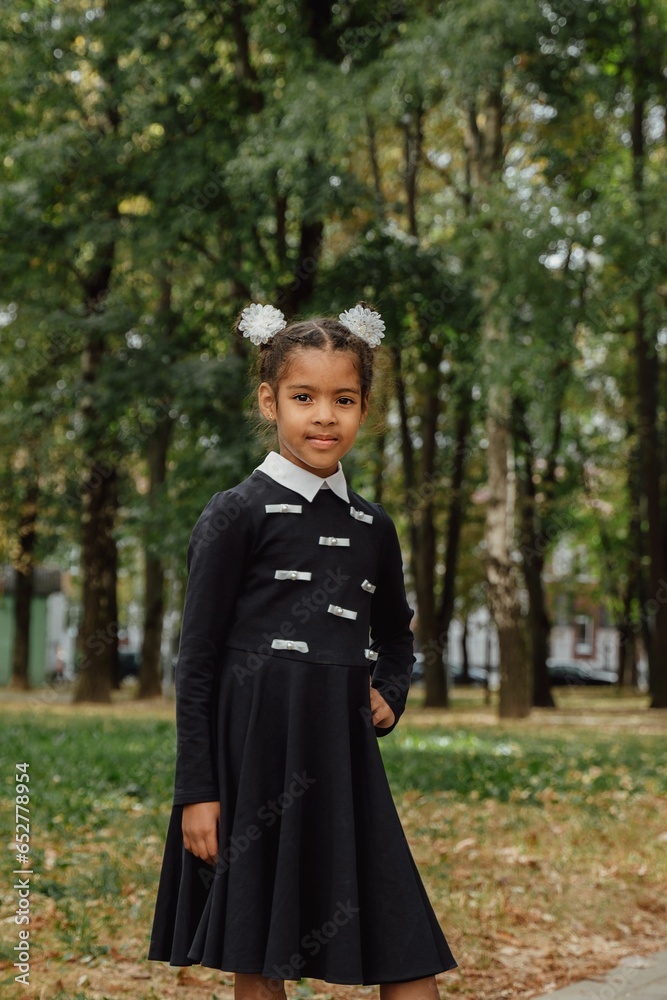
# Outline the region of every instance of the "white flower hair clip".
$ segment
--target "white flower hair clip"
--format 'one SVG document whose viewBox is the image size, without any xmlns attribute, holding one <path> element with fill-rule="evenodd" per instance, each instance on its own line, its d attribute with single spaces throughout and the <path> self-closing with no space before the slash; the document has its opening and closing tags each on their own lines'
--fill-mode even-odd
<svg viewBox="0 0 667 1000">
<path fill-rule="evenodd" d="M 385 325 L 379 313 L 367 307 L 359 305 L 339 314 L 339 321 L 352 332 L 366 341 L 372 349 L 377 347 L 384 336 Z"/>
<path fill-rule="evenodd" d="M 238 328 L 253 344 L 258 345 L 266 343 L 278 332 L 286 326 L 286 320 L 282 312 L 273 306 L 254 303 L 243 309 L 239 323 Z"/>
<path fill-rule="evenodd" d="M 283 312 L 271 305 L 252 304 L 243 309 L 237 329 L 254 344 L 258 346 L 269 342 L 273 336 L 285 327 L 287 323 Z M 354 334 L 362 339 L 372 348 L 377 347 L 384 336 L 385 325 L 379 313 L 360 304 L 339 314 L 339 322 Z"/>
</svg>

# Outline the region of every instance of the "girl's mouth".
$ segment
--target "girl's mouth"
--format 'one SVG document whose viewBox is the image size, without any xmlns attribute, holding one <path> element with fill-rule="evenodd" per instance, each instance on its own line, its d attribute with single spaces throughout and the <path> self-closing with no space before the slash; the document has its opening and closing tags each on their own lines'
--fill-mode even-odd
<svg viewBox="0 0 667 1000">
<path fill-rule="evenodd" d="M 318 447 L 323 447 L 323 448 L 332 446 L 337 443 L 337 438 L 333 437 L 317 436 L 311 436 L 307 438 L 310 443 Z"/>
</svg>

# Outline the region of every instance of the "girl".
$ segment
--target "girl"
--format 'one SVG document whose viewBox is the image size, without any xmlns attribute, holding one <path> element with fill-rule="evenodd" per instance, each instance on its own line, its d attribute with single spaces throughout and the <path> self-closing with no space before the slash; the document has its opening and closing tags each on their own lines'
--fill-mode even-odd
<svg viewBox="0 0 667 1000">
<path fill-rule="evenodd" d="M 259 346 L 259 409 L 276 428 L 278 447 L 238 486 L 213 495 L 193 529 L 187 553 L 188 576 L 176 680 L 177 750 L 173 807 L 165 845 L 148 958 L 180 966 L 198 964 L 235 973 L 235 999 L 285 998 L 284 981 L 310 977 L 341 984 L 380 984 L 380 1000 L 437 1000 L 436 974 L 457 966 L 424 889 L 393 802 L 377 739 L 393 732 L 405 708 L 414 656 L 399 544 L 394 523 L 381 505 L 367 501 L 349 488 L 339 460 L 351 449 L 368 413 L 375 350 L 384 334 L 381 316 L 362 303 L 337 317 L 290 323 L 273 307 L 254 304 L 243 310 L 237 329 Z"/>
</svg>

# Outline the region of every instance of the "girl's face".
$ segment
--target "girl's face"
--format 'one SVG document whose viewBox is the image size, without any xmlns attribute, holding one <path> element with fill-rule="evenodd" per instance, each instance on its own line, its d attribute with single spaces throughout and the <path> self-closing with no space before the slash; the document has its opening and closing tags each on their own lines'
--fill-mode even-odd
<svg viewBox="0 0 667 1000">
<path fill-rule="evenodd" d="M 258 394 L 260 409 L 265 418 L 276 422 L 281 455 L 303 468 L 323 478 L 336 472 L 338 462 L 352 447 L 360 427 L 366 419 L 368 399 L 362 404 L 360 381 L 354 354 L 349 351 L 304 348 L 293 351 L 278 387 L 277 399 L 268 382 L 261 383 Z"/>
</svg>

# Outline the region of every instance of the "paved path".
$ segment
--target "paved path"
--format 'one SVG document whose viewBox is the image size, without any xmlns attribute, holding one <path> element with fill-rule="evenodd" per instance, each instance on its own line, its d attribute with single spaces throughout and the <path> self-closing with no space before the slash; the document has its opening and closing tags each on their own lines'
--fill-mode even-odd
<svg viewBox="0 0 667 1000">
<path fill-rule="evenodd" d="M 651 956 L 641 957 L 630 957 L 622 961 L 618 967 L 599 979 L 583 981 L 543 996 L 535 1000 L 667 1000 L 667 951 L 662 951 Z"/>
</svg>

